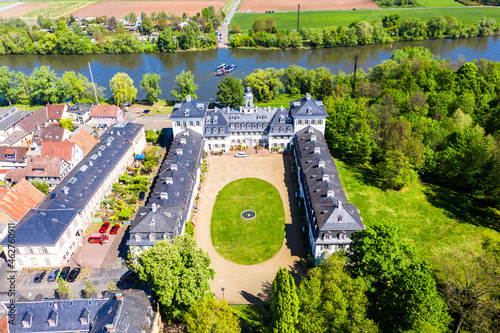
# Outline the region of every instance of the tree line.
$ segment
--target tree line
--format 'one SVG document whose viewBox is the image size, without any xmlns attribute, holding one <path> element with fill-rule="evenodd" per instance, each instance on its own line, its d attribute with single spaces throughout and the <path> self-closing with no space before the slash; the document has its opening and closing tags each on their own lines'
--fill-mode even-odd
<svg viewBox="0 0 500 333">
<path fill-rule="evenodd" d="M 268 18 L 265 22 L 261 19 L 256 19 L 251 30 L 245 33 L 241 33 L 241 28 L 236 24 L 231 28 L 235 34 L 230 41 L 231 47 L 256 47 L 288 49 L 308 46 L 314 48 L 327 48 L 343 46 L 350 46 L 387 43 L 398 41 L 410 41 L 440 38 L 470 38 L 480 36 L 487 36 L 500 33 L 500 27 L 496 27 L 496 20 L 492 18 L 483 18 L 474 24 L 464 25 L 455 18 L 448 15 L 432 17 L 427 20 L 416 18 L 401 19 L 399 14 L 395 13 L 384 16 L 381 21 L 377 20 L 370 23 L 366 21 L 355 22 L 347 26 L 334 26 L 323 28 L 315 28 L 309 29 L 301 28 L 299 32 L 288 30 L 278 30 L 272 17 Z"/>
</svg>

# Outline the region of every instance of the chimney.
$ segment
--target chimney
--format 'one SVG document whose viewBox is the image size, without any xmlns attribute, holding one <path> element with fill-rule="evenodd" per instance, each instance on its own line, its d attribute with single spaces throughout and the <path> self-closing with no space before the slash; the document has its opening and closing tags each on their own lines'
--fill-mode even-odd
<svg viewBox="0 0 500 333">
<path fill-rule="evenodd" d="M 176 154 L 178 155 L 182 155 L 183 153 L 182 149 L 176 149 Z"/>
<path fill-rule="evenodd" d="M 93 166 L 93 162 L 91 161 L 88 162 L 89 166 Z"/>
<path fill-rule="evenodd" d="M 173 170 L 177 170 L 177 164 L 171 164 L 170 169 Z"/>
<path fill-rule="evenodd" d="M 317 136 L 313 134 L 312 136 L 311 134 L 311 141 L 316 141 L 317 137 Z"/>
<path fill-rule="evenodd" d="M 114 326 L 113 324 L 107 324 L 106 326 L 105 324 L 106 331 L 109 332 L 113 332 L 115 331 Z"/>
<path fill-rule="evenodd" d="M 168 193 L 166 192 L 161 192 L 160 194 L 160 198 L 163 200 L 168 200 Z"/>
<path fill-rule="evenodd" d="M 318 164 L 318 167 L 322 168 L 325 167 L 325 161 L 324 160 L 320 160 Z"/>
<path fill-rule="evenodd" d="M 334 195 L 334 191 L 332 190 L 328 190 L 327 193 L 327 197 L 333 197 Z"/>
<path fill-rule="evenodd" d="M 319 154 L 320 152 L 320 147 L 314 147 L 314 154 Z"/>
<path fill-rule="evenodd" d="M 342 202 L 340 201 L 338 201 L 337 204 L 339 210 L 343 209 L 342 208 Z"/>
<path fill-rule="evenodd" d="M 330 175 L 326 174 L 324 176 L 323 174 L 322 181 L 329 181 L 329 176 Z"/>
<path fill-rule="evenodd" d="M 155 213 L 156 213 L 157 207 L 155 203 L 153 203 L 152 208 L 152 212 Z"/>
<path fill-rule="evenodd" d="M 311 98 L 311 94 L 310 93 L 306 93 L 306 100 L 310 100 Z"/>
<path fill-rule="evenodd" d="M 98 152 L 98 156 L 102 156 L 102 154 L 100 150 Z"/>
<path fill-rule="evenodd" d="M 173 178 L 171 177 L 166 177 L 165 182 L 165 184 L 173 184 Z"/>
<path fill-rule="evenodd" d="M 186 138 L 181 138 L 180 141 L 181 144 L 186 144 Z"/>
<path fill-rule="evenodd" d="M 191 95 L 187 95 L 186 98 L 186 102 L 191 102 Z"/>
<path fill-rule="evenodd" d="M 124 297 L 122 297 L 122 293 L 117 293 L 116 295 L 115 293 L 116 300 L 120 300 Z"/>
</svg>

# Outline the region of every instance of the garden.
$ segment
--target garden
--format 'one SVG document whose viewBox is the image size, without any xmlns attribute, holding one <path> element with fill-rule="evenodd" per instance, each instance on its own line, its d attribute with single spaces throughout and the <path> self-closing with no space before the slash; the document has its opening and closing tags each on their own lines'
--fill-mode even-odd
<svg viewBox="0 0 500 333">
<path fill-rule="evenodd" d="M 238 264 L 251 265 L 263 262 L 271 258 L 279 251 L 283 244 L 285 233 L 285 220 L 283 204 L 280 195 L 275 187 L 263 180 L 252 178 L 243 178 L 226 185 L 218 194 L 212 214 L 211 229 L 212 242 L 216 251 L 226 259 Z M 241 214 L 246 211 L 251 211 L 256 214 Z"/>
</svg>

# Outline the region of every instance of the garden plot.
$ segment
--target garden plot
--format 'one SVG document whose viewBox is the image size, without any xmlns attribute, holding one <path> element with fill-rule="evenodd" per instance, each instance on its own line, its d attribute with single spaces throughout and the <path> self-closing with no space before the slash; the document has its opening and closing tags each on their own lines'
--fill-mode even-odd
<svg viewBox="0 0 500 333">
<path fill-rule="evenodd" d="M 33 10 L 22 15 L 19 15 L 23 18 L 36 18 L 39 16 L 46 18 L 58 18 L 64 16 L 69 16 L 73 12 L 77 10 L 86 7 L 94 2 L 77 1 L 73 2 L 63 2 L 51 3 L 47 6 Z M 99 14 L 95 16 L 100 16 Z"/>
</svg>

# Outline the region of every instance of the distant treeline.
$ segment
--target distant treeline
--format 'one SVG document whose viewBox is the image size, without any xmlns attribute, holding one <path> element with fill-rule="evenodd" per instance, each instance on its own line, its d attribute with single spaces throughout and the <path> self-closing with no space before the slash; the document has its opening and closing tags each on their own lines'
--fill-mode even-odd
<svg viewBox="0 0 500 333">
<path fill-rule="evenodd" d="M 289 48 L 299 48 L 305 46 L 316 48 L 328 48 L 340 46 L 351 46 L 393 42 L 398 41 L 411 41 L 438 38 L 468 38 L 491 35 L 495 33 L 500 33 L 500 27 L 496 27 L 496 20 L 492 18 L 483 18 L 474 24 L 465 25 L 453 17 L 447 15 L 432 17 L 425 21 L 417 18 L 401 19 L 400 14 L 389 14 L 380 21 L 376 20 L 371 23 L 364 21 L 353 23 L 349 26 L 335 26 L 324 28 L 300 29 L 300 32 L 278 30 L 272 17 L 268 18 L 265 22 L 261 19 L 256 19 L 250 31 L 243 33 L 237 24 L 233 25 L 233 31 L 235 35 L 230 41 L 231 47 L 242 47 Z"/>
</svg>

